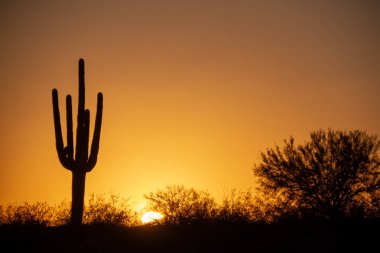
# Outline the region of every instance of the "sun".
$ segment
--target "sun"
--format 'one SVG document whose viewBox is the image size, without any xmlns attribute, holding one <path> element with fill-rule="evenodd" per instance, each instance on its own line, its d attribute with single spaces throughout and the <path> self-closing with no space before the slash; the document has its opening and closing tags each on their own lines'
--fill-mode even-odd
<svg viewBox="0 0 380 253">
<path fill-rule="evenodd" d="M 141 218 L 142 223 L 147 224 L 145 223 L 149 223 L 162 219 L 163 217 L 164 216 L 160 213 L 152 211 L 151 211 L 144 213 L 144 214 Z"/>
</svg>

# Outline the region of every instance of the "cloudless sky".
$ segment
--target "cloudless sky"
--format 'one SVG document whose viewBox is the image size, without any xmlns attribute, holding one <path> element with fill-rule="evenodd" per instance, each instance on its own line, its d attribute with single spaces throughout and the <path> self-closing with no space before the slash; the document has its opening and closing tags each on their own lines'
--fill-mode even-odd
<svg viewBox="0 0 380 253">
<path fill-rule="evenodd" d="M 370 134 L 380 134 L 380 14 L 380 2 L 365 0 L 317 1 L 277 0 L 248 1 L 240 0 L 197 0 L 191 1 L 169 0 L 156 1 L 80 0 L 72 1 L 44 0 L 0 0 L 0 204 L 24 201 L 47 201 L 53 203 L 71 199 L 71 174 L 61 166 L 56 153 L 51 98 L 51 90 L 56 87 L 59 92 L 61 118 L 65 136 L 65 96 L 71 93 L 75 112 L 77 103 L 77 71 L 79 58 L 85 58 L 86 84 L 86 105 L 91 111 L 91 123 L 93 127 L 96 108 L 96 93 L 100 91 L 104 93 L 104 113 L 98 162 L 93 171 L 87 175 L 86 193 L 116 193 L 138 202 L 144 194 L 170 184 L 180 184 L 208 191 L 219 200 L 231 188 L 244 189 L 255 186 L 251 168 L 259 161 L 260 152 L 292 135 L 298 143 L 303 143 L 312 131 L 320 128 L 351 129 L 365 130 Z"/>
</svg>

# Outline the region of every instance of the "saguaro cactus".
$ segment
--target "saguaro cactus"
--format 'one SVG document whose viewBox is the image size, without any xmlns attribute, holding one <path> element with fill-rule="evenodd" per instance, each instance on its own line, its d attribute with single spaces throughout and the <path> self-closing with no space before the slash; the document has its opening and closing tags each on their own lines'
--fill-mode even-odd
<svg viewBox="0 0 380 253">
<path fill-rule="evenodd" d="M 94 130 L 90 154 L 88 156 L 89 143 L 90 111 L 85 108 L 85 91 L 84 68 L 84 59 L 79 59 L 79 88 L 78 107 L 77 122 L 76 143 L 75 155 L 74 152 L 73 131 L 72 108 L 72 103 L 71 96 L 67 94 L 66 101 L 67 131 L 67 146 L 64 146 L 61 127 L 58 97 L 58 93 L 57 89 L 52 89 L 52 94 L 54 121 L 56 143 L 56 147 L 59 159 L 64 168 L 69 169 L 72 173 L 72 195 L 71 218 L 72 225 L 80 225 L 82 222 L 84 202 L 85 182 L 86 173 L 91 171 L 96 164 L 99 146 L 102 118 L 103 96 L 101 92 L 98 93 L 97 100 L 97 110 Z"/>
</svg>

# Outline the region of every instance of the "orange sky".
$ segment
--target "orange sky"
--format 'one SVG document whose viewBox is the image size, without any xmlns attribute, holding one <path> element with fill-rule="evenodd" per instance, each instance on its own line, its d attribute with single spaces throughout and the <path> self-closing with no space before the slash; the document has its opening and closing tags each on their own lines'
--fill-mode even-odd
<svg viewBox="0 0 380 253">
<path fill-rule="evenodd" d="M 118 193 L 123 197 L 131 197 L 133 201 L 139 201 L 144 194 L 170 184 L 183 184 L 208 191 L 219 200 L 231 188 L 244 189 L 255 185 L 251 169 L 258 160 L 260 152 L 292 135 L 301 143 L 310 132 L 319 128 L 360 129 L 372 134 L 380 134 L 379 98 L 380 94 L 380 1 L 281 1 L 166 0 L 160 1 L 84 1 L 25 1 L 1 0 L 0 9 L 0 204 L 24 201 L 45 201 L 56 203 L 71 197 L 71 174 L 61 166 L 56 155 L 51 100 L 51 89 L 59 89 L 61 116 L 65 123 L 64 96 L 70 93 L 74 98 L 73 105 L 77 104 L 77 60 L 82 57 L 86 63 L 87 106 L 92 112 L 91 124 L 93 125 L 96 108 L 96 93 L 101 90 L 104 95 L 104 113 L 98 164 L 87 177 L 86 193 Z"/>
</svg>

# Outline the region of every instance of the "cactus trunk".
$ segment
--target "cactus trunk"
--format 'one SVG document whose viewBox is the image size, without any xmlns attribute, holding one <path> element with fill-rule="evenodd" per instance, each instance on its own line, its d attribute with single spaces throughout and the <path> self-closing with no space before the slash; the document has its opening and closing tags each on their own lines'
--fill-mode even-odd
<svg viewBox="0 0 380 253">
<path fill-rule="evenodd" d="M 86 172 L 79 171 L 77 172 L 73 172 L 72 175 L 72 197 L 71 218 L 71 223 L 76 226 L 82 224 L 83 214 L 84 204 L 85 184 Z"/>
<path fill-rule="evenodd" d="M 52 92 L 54 121 L 56 142 L 56 147 L 59 159 L 64 168 L 69 169 L 72 173 L 72 197 L 71 220 L 72 225 L 78 225 L 82 224 L 84 204 L 85 184 L 86 173 L 91 171 L 96 164 L 99 147 L 102 118 L 103 101 L 103 97 L 102 93 L 98 93 L 97 100 L 97 110 L 90 154 L 89 153 L 89 140 L 90 118 L 90 111 L 85 108 L 85 91 L 84 68 L 84 59 L 79 59 L 79 86 L 78 105 L 75 158 L 74 155 L 73 130 L 72 115 L 72 103 L 70 94 L 66 97 L 67 133 L 67 144 L 66 148 L 63 141 L 60 117 L 58 97 L 58 91 L 54 88 Z"/>
</svg>

